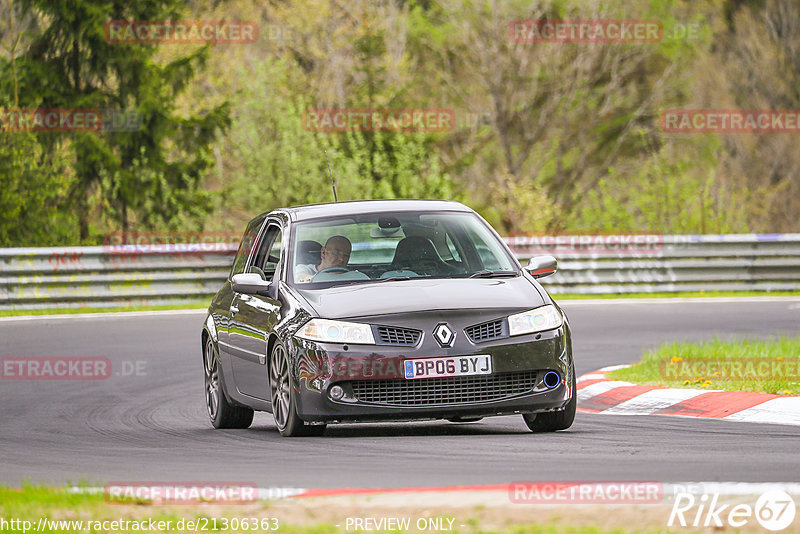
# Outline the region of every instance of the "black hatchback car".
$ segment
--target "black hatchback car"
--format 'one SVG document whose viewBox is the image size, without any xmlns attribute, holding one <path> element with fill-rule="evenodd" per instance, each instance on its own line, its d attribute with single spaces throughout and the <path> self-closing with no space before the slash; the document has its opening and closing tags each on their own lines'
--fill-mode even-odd
<svg viewBox="0 0 800 534">
<path fill-rule="evenodd" d="M 572 425 L 576 409 L 575 376 L 568 318 L 535 279 L 556 272 L 556 260 L 550 256 L 534 257 L 524 270 L 498 234 L 475 211 L 455 201 L 382 200 L 335 203 L 280 209 L 257 216 L 248 224 L 227 281 L 212 300 L 202 333 L 207 412 L 215 428 L 247 428 L 256 410 L 271 412 L 282 436 L 320 435 L 328 423 L 385 420 L 444 419 L 462 422 L 498 415 L 521 414 L 531 431 L 564 430 Z"/>
</svg>

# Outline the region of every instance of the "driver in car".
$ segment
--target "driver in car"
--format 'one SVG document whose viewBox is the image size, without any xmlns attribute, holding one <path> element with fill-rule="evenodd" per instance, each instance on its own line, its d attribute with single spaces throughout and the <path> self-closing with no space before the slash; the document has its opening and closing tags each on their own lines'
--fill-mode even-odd
<svg viewBox="0 0 800 534">
<path fill-rule="evenodd" d="M 307 264 L 296 265 L 294 274 L 296 283 L 302 283 L 310 281 L 318 272 L 334 267 L 346 269 L 348 263 L 352 248 L 351 242 L 344 236 L 337 235 L 329 238 L 321 249 L 321 261 L 319 265 Z"/>
</svg>

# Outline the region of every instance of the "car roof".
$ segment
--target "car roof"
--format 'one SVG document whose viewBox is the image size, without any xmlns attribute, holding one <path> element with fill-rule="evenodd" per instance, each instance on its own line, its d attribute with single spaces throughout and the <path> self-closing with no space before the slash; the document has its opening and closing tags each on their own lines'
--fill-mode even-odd
<svg viewBox="0 0 800 534">
<path fill-rule="evenodd" d="M 456 201 L 391 199 L 393 200 L 374 200 L 348 201 L 332 203 L 316 204 L 277 209 L 268 213 L 273 214 L 280 212 L 287 214 L 293 222 L 340 215 L 356 215 L 377 212 L 428 211 L 445 211 L 474 212 L 470 208 Z"/>
</svg>

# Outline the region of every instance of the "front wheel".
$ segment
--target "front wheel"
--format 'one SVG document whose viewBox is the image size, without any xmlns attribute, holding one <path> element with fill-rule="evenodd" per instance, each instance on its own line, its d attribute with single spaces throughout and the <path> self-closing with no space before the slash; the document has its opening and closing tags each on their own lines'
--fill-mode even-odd
<svg viewBox="0 0 800 534">
<path fill-rule="evenodd" d="M 524 414 L 523 419 L 530 430 L 534 432 L 550 432 L 567 429 L 573 424 L 576 412 L 577 402 L 577 387 L 575 379 L 574 365 L 571 373 L 572 397 L 563 410 L 559 411 L 530 414 Z"/>
<path fill-rule="evenodd" d="M 204 381 L 207 412 L 214 428 L 221 429 L 242 429 L 247 428 L 251 425 L 254 414 L 253 410 L 245 407 L 235 406 L 229 403 L 221 386 L 221 379 L 218 352 L 210 335 L 206 341 L 204 352 Z"/>
<path fill-rule="evenodd" d="M 278 341 L 273 348 L 270 360 L 270 385 L 273 417 L 280 434 L 285 437 L 312 436 L 320 436 L 324 431 L 327 425 L 311 425 L 303 421 L 297 414 L 293 389 L 291 385 L 289 360 L 287 352 L 282 343 Z"/>
</svg>

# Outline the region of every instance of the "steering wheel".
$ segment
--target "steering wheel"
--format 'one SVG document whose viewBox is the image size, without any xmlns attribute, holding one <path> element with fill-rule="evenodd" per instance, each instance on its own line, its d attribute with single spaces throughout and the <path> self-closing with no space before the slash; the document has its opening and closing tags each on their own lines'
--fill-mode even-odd
<svg viewBox="0 0 800 534">
<path fill-rule="evenodd" d="M 333 267 L 329 267 L 319 271 L 315 273 L 311 280 L 320 274 L 325 273 L 341 273 L 339 274 L 350 272 L 350 269 L 345 267 L 335 266 Z"/>
</svg>

